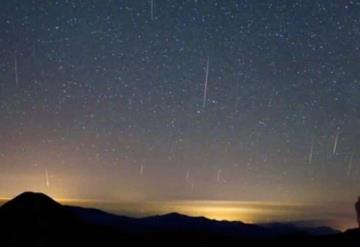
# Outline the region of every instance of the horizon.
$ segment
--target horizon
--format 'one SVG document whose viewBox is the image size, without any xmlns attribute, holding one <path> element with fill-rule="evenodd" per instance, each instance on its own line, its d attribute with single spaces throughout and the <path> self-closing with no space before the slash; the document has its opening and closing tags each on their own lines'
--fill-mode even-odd
<svg viewBox="0 0 360 247">
<path fill-rule="evenodd" d="M 357 227 L 355 219 L 355 213 L 343 208 L 339 211 L 339 206 L 349 205 L 348 202 L 337 203 L 332 202 L 330 207 L 325 208 L 321 206 L 323 204 L 304 204 L 280 202 L 250 201 L 188 200 L 166 201 L 119 201 L 71 198 L 62 198 L 54 197 L 43 192 L 39 191 L 38 193 L 43 193 L 63 205 L 75 206 L 99 209 L 112 214 L 140 218 L 158 215 L 163 215 L 171 213 L 177 213 L 193 217 L 203 217 L 214 220 L 221 221 L 239 221 L 250 224 L 288 223 L 303 227 L 315 227 L 324 226 L 343 231 Z M 4 203 L 21 194 L 20 193 L 12 197 L 0 197 L 0 206 Z M 322 217 L 317 216 L 321 213 Z"/>
</svg>

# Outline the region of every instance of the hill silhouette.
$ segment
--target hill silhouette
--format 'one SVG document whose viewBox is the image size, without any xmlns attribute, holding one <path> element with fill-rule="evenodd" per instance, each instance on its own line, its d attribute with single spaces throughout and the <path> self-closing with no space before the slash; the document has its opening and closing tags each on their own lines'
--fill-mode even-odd
<svg viewBox="0 0 360 247">
<path fill-rule="evenodd" d="M 62 205 L 44 194 L 29 192 L 24 192 L 0 207 L 0 233 L 3 238 L 1 246 L 122 246 L 136 245 L 177 246 L 199 245 L 204 246 L 246 245 L 261 246 L 360 246 L 360 231 L 356 229 L 349 230 L 343 233 L 339 232 L 327 227 L 313 228 L 300 228 L 290 224 L 277 223 L 264 225 L 247 224 L 242 222 L 218 221 L 208 219 L 204 217 L 191 217 L 176 213 L 148 217 L 139 219 L 111 214 L 97 209 L 86 208 Z"/>
<path fill-rule="evenodd" d="M 79 239 L 81 232 L 77 229 L 84 229 L 84 232 L 88 227 L 77 216 L 67 210 L 63 206 L 44 194 L 29 192 L 24 192 L 12 200 L 7 202 L 0 207 L 0 232 L 7 238 L 2 238 L 4 242 L 1 244 L 12 246 L 46 246 L 53 240 L 52 246 L 63 246 L 70 241 Z"/>
</svg>

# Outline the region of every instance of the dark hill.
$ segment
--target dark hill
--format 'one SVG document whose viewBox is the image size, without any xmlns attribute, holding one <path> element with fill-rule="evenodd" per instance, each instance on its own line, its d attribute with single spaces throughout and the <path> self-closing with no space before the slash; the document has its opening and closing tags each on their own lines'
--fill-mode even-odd
<svg viewBox="0 0 360 247">
<path fill-rule="evenodd" d="M 242 222 L 217 221 L 201 217 L 191 217 L 175 213 L 138 219 L 123 216 L 119 216 L 96 209 L 67 206 L 63 206 L 47 196 L 40 193 L 25 192 L 4 204 L 0 209 L 0 235 L 2 239 L 1 246 L 139 246 L 153 245 L 160 246 L 190 246 L 194 245 L 205 246 L 360 246 L 360 231 L 355 229 L 340 233 L 328 228 L 298 228 L 290 224 L 274 224 L 260 225 L 246 224 Z"/>
<path fill-rule="evenodd" d="M 17 246 L 45 246 L 46 243 L 52 242 L 52 246 L 64 246 L 64 244 L 74 240 L 75 242 L 80 239 L 82 234 L 87 227 L 79 218 L 61 205 L 49 197 L 41 193 L 25 192 L 14 198 L 13 200 L 9 201 L 0 207 L 0 233 L 7 237 L 2 239 L 4 245 Z"/>
</svg>

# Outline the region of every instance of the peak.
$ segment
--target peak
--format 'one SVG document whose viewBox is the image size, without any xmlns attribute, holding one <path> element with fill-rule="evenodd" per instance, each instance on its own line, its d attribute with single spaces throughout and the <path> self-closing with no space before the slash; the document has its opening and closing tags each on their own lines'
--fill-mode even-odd
<svg viewBox="0 0 360 247">
<path fill-rule="evenodd" d="M 176 212 L 172 212 L 167 214 L 161 215 L 160 215 L 157 217 L 168 219 L 193 219 L 198 217 L 194 217 L 182 214 Z"/>
<path fill-rule="evenodd" d="M 50 197 L 43 193 L 39 192 L 26 191 L 22 193 L 15 197 L 16 198 L 23 197 L 34 198 L 38 197 L 36 198 L 47 198 L 51 199 Z"/>
<path fill-rule="evenodd" d="M 61 205 L 48 196 L 42 193 L 34 192 L 23 192 L 11 200 L 5 203 L 2 207 L 6 208 L 7 207 L 12 207 L 16 206 L 25 207 L 31 206 L 32 207 L 36 206 L 37 207 L 44 207 Z"/>
<path fill-rule="evenodd" d="M 13 200 L 20 200 L 18 199 L 27 200 L 42 200 L 52 202 L 56 202 L 52 198 L 43 193 L 38 192 L 34 192 L 26 191 L 28 192 L 24 192 L 15 197 Z"/>
<path fill-rule="evenodd" d="M 63 206 L 52 199 L 48 196 L 42 193 L 28 192 L 24 192 L 4 204 L 0 208 L 0 220 L 1 218 L 0 232 L 5 233 L 4 236 L 13 236 L 9 242 L 11 246 L 66 246 L 67 244 L 58 244 L 58 241 L 63 241 L 65 237 L 67 243 L 74 237 L 78 228 L 84 226 L 80 219 L 75 215 L 69 211 Z M 25 244 L 12 243 L 13 239 L 24 243 Z M 43 244 L 44 239 L 47 243 Z"/>
<path fill-rule="evenodd" d="M 190 216 L 175 212 L 172 212 L 170 213 L 158 216 L 157 217 L 166 219 L 179 220 L 208 220 L 207 218 L 203 217 L 198 217 Z"/>
<path fill-rule="evenodd" d="M 169 213 L 160 215 L 151 216 L 145 218 L 147 219 L 151 219 L 152 220 L 156 219 L 156 220 L 160 219 L 169 220 L 177 220 L 190 218 L 192 217 L 188 216 L 178 213 L 174 212 Z"/>
<path fill-rule="evenodd" d="M 162 216 L 171 217 L 189 217 L 187 216 L 176 212 L 172 212 L 164 215 Z"/>
</svg>

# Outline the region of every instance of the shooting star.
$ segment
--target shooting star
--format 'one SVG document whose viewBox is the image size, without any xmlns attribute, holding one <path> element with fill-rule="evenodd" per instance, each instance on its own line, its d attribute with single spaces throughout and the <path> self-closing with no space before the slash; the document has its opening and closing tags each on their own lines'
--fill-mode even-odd
<svg viewBox="0 0 360 247">
<path fill-rule="evenodd" d="M 352 166 L 354 154 L 353 152 L 350 156 L 348 164 L 347 174 L 348 178 L 351 174 L 352 170 Z"/>
<path fill-rule="evenodd" d="M 313 157 L 314 145 L 314 139 L 313 137 L 312 141 L 309 154 L 308 159 L 308 163 L 311 164 L 312 164 Z"/>
<path fill-rule="evenodd" d="M 220 169 L 218 169 L 217 174 L 217 179 L 216 179 L 218 183 L 221 183 L 222 179 L 221 178 L 222 170 Z"/>
<path fill-rule="evenodd" d="M 143 176 L 144 172 L 144 166 L 142 163 L 140 166 L 140 176 Z"/>
<path fill-rule="evenodd" d="M 338 132 L 335 137 L 333 148 L 333 154 L 337 154 L 336 153 L 338 142 L 339 136 L 341 133 L 342 132 Z"/>
<path fill-rule="evenodd" d="M 15 83 L 17 87 L 19 83 L 18 74 L 18 63 L 17 59 L 16 52 L 14 52 L 14 67 L 15 79 Z"/>
<path fill-rule="evenodd" d="M 209 69 L 209 55 L 207 58 L 206 70 L 205 79 L 204 85 L 203 100 L 203 106 L 204 110 L 206 108 L 207 96 L 208 81 Z"/>
<path fill-rule="evenodd" d="M 150 15 L 152 21 L 154 18 L 154 0 L 150 0 Z"/>
<path fill-rule="evenodd" d="M 49 177 L 48 170 L 49 169 L 45 168 L 45 172 L 46 186 L 49 187 L 50 187 L 50 182 Z"/>
<path fill-rule="evenodd" d="M 267 163 L 268 161 L 269 155 L 267 154 L 265 154 L 265 156 L 263 160 L 264 163 Z"/>
<path fill-rule="evenodd" d="M 190 170 L 187 170 L 187 172 L 185 178 L 186 182 L 189 182 L 190 178 Z"/>
</svg>

